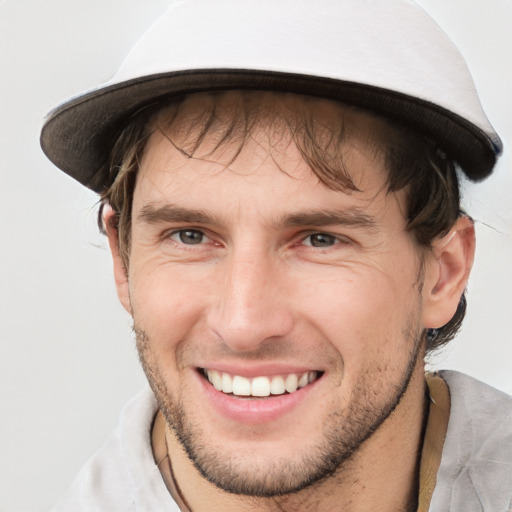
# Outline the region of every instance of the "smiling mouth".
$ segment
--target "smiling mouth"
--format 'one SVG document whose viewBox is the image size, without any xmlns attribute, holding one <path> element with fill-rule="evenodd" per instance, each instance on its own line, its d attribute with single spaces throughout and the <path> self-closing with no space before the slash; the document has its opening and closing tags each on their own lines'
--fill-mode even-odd
<svg viewBox="0 0 512 512">
<path fill-rule="evenodd" d="M 291 373 L 283 375 L 267 376 L 258 376 L 253 378 L 249 378 L 209 369 L 203 368 L 202 373 L 217 391 L 227 394 L 239 397 L 254 397 L 258 398 L 288 394 L 292 394 L 298 390 L 311 384 L 321 377 L 322 372 L 314 371 L 310 371 L 299 373 Z"/>
</svg>

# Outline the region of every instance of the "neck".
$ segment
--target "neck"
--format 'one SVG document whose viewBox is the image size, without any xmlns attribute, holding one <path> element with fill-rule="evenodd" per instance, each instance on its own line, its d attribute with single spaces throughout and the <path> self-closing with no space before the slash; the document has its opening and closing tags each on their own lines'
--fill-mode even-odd
<svg viewBox="0 0 512 512">
<path fill-rule="evenodd" d="M 216 487 L 199 474 L 170 430 L 166 429 L 167 448 L 176 482 L 168 486 L 183 509 L 193 512 L 240 511 L 290 511 L 309 510 L 359 512 L 379 510 L 385 512 L 408 512 L 417 508 L 419 461 L 423 438 L 423 428 L 425 416 L 425 379 L 422 365 L 418 364 L 407 391 L 395 410 L 372 436 L 364 442 L 352 458 L 331 476 L 295 494 L 270 498 L 257 498 L 230 494 Z M 164 479 L 172 478 L 168 471 Z"/>
</svg>

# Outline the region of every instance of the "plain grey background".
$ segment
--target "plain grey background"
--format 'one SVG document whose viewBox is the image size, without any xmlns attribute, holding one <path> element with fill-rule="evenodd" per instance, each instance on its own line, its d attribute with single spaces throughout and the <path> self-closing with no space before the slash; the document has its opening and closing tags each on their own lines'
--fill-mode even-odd
<svg viewBox="0 0 512 512">
<path fill-rule="evenodd" d="M 117 302 L 108 251 L 95 226 L 96 196 L 56 169 L 43 156 L 37 139 L 44 114 L 61 100 L 110 78 L 137 37 L 164 11 L 170 0 L 0 0 L 0 352 L 0 512 L 36 512 L 48 510 L 68 485 L 82 464 L 101 444 L 116 422 L 121 407 L 145 382 L 136 358 L 130 320 Z M 463 52 L 473 73 L 486 113 L 505 142 L 505 152 L 493 177 L 481 185 L 466 185 L 464 204 L 477 221 L 478 252 L 470 284 L 468 317 L 459 338 L 432 360 L 433 368 L 457 368 L 512 394 L 511 308 L 512 304 L 512 97 L 512 0 L 420 0 L 421 4 L 438 20 Z"/>
</svg>

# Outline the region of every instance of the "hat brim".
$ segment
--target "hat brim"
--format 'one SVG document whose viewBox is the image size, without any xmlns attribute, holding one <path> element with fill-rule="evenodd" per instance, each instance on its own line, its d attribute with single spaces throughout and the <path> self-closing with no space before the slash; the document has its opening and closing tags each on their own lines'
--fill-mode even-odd
<svg viewBox="0 0 512 512">
<path fill-rule="evenodd" d="M 458 115 L 435 104 L 400 93 L 364 84 L 306 75 L 254 70 L 209 69 L 205 70 L 190 70 L 146 76 L 105 87 L 85 94 L 66 103 L 49 114 L 41 133 L 41 145 L 44 152 L 55 165 L 84 185 L 99 193 L 104 190 L 106 179 L 102 171 L 117 137 L 135 113 L 146 106 L 169 97 L 207 91 L 232 90 L 262 90 L 297 93 L 338 101 L 364 109 L 404 125 L 437 142 L 442 149 L 456 161 L 468 177 L 474 181 L 482 180 L 492 172 L 498 150 L 485 132 Z"/>
</svg>

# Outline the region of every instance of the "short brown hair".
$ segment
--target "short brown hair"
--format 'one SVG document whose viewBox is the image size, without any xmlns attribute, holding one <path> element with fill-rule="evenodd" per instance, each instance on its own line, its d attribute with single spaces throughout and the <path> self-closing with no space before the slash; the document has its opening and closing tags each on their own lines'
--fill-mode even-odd
<svg viewBox="0 0 512 512">
<path fill-rule="evenodd" d="M 215 132 L 217 140 L 216 149 L 227 143 L 236 142 L 235 160 L 255 125 L 279 123 L 287 129 L 305 161 L 324 184 L 334 190 L 358 190 L 345 166 L 341 149 L 351 127 L 340 118 L 337 126 L 325 126 L 311 108 L 293 113 L 288 110 L 262 108 L 261 96 L 278 94 L 284 99 L 285 93 L 257 93 L 245 91 L 234 93 L 218 92 L 202 93 L 207 99 L 201 103 L 201 109 L 186 118 L 184 143 L 176 148 L 192 159 L 206 135 Z M 418 247 L 428 249 L 433 241 L 447 233 L 461 214 L 459 186 L 455 163 L 432 141 L 385 119 L 379 119 L 386 128 L 369 141 L 371 149 L 382 157 L 388 174 L 386 187 L 389 193 L 405 189 L 407 227 Z M 114 228 L 118 230 L 120 253 L 127 268 L 129 260 L 132 202 L 138 168 L 148 140 L 155 130 L 160 129 L 163 117 L 166 129 L 183 120 L 182 113 L 186 96 L 159 102 L 137 113 L 120 133 L 106 165 L 109 177 L 105 190 L 101 195 L 101 204 L 98 220 L 101 229 L 103 205 L 109 204 L 114 212 Z M 462 294 L 456 314 L 444 327 L 427 330 L 427 352 L 437 349 L 452 339 L 460 327 L 465 314 L 466 302 Z M 349 110 L 357 110 L 352 107 L 344 107 Z M 231 94 L 227 103 L 226 94 Z"/>
</svg>

